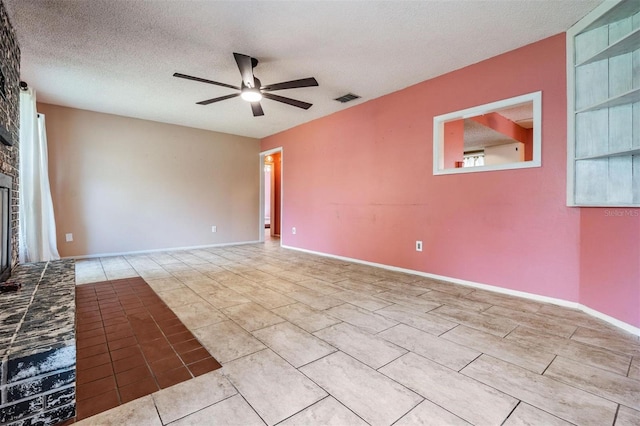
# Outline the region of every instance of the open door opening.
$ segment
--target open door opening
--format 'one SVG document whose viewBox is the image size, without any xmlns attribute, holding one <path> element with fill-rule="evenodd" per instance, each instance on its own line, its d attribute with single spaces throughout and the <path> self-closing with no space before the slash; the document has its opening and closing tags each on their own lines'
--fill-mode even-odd
<svg viewBox="0 0 640 426">
<path fill-rule="evenodd" d="M 281 227 L 282 173 L 282 159 L 281 150 L 272 150 L 261 155 L 263 168 L 262 189 L 261 199 L 263 200 L 261 207 L 261 232 L 265 239 L 279 239 Z"/>
</svg>

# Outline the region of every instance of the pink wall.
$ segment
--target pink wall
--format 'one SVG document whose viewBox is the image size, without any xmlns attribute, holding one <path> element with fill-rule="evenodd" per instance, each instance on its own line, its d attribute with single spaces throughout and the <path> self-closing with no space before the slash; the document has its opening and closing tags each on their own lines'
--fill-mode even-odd
<svg viewBox="0 0 640 426">
<path fill-rule="evenodd" d="M 580 303 L 640 328 L 640 209 L 618 208 L 581 208 L 580 274 L 581 278 L 580 293 Z"/>
<path fill-rule="evenodd" d="M 284 218 L 282 244 L 576 301 L 578 297 L 579 251 L 579 211 L 565 207 L 566 119 L 565 42 L 563 34 L 536 43 L 266 138 L 262 142 L 262 150 L 280 146 L 284 147 Z M 543 167 L 509 171 L 432 176 L 432 118 L 438 115 L 539 90 L 543 91 Z M 424 241 L 424 252 L 418 253 L 414 249 L 416 239 Z M 297 227 L 297 235 L 290 234 L 292 226 Z"/>
<path fill-rule="evenodd" d="M 464 161 L 464 119 L 457 120 L 444 123 L 444 168 L 447 169 L 456 167 L 456 162 L 460 162 Z"/>
<path fill-rule="evenodd" d="M 585 263 L 592 254 L 580 249 L 581 209 L 566 207 L 566 113 L 565 36 L 560 34 L 541 41 L 263 139 L 262 150 L 283 146 L 284 155 L 284 217 L 282 239 L 284 245 L 390 265 L 578 302 L 582 296 L 588 305 L 602 293 L 612 291 L 589 281 L 580 291 L 580 273 L 588 273 Z M 542 167 L 508 171 L 432 176 L 432 118 L 438 115 L 539 90 L 542 90 Z M 620 297 L 632 296 L 633 278 L 638 276 L 637 268 L 625 267 L 621 273 L 624 282 L 619 289 Z M 615 296 L 605 307 L 605 313 L 619 318 Z M 424 241 L 424 251 L 418 254 L 414 248 L 416 239 Z M 623 319 L 639 327 L 638 318 L 631 313 Z M 623 244 L 632 244 L 636 253 L 639 243 L 625 240 Z M 582 232 L 589 225 L 582 214 Z M 292 236 L 291 227 L 297 227 L 297 234 Z M 625 255 L 624 264 L 634 255 Z"/>
</svg>

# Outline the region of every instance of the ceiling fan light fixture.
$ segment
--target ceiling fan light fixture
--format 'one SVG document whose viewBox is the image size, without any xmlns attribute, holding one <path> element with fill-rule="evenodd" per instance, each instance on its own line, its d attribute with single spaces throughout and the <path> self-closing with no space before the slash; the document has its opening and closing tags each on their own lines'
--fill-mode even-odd
<svg viewBox="0 0 640 426">
<path fill-rule="evenodd" d="M 256 88 L 244 88 L 241 93 L 241 98 L 249 102 L 258 102 L 262 99 L 262 95 L 258 89 Z"/>
<path fill-rule="evenodd" d="M 253 69 L 258 64 L 258 60 L 247 55 L 233 52 L 234 57 L 242 78 L 240 86 L 237 86 L 179 73 L 174 73 L 172 76 L 228 88 L 236 90 L 234 93 L 205 100 L 195 103 L 199 105 L 207 105 L 228 99 L 234 98 L 239 96 L 244 100 L 250 103 L 251 109 L 254 117 L 264 116 L 264 112 L 260 103 L 263 98 L 296 107 L 306 110 L 310 108 L 313 104 L 274 94 L 271 92 L 281 90 L 299 88 L 318 86 L 317 80 L 312 77 L 289 81 L 263 86 L 258 78 L 253 73 Z"/>
</svg>

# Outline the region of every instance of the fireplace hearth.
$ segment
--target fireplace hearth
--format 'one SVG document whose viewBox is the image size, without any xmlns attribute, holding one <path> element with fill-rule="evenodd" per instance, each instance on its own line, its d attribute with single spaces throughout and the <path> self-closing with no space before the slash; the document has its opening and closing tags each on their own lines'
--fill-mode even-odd
<svg viewBox="0 0 640 426">
<path fill-rule="evenodd" d="M 75 385 L 76 363 L 75 328 L 75 268 L 73 259 L 46 262 L 21 264 L 15 268 L 10 280 L 23 284 L 18 291 L 0 294 L 0 416 L 0 424 L 19 425 L 23 426 L 36 425 L 50 426 L 75 416 Z"/>
</svg>

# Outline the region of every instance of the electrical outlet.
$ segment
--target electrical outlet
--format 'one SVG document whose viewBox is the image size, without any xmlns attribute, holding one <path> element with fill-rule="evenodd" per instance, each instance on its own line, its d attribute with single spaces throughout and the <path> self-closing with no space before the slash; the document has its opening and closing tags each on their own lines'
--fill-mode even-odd
<svg viewBox="0 0 640 426">
<path fill-rule="evenodd" d="M 72 242 L 73 240 L 73 235 L 72 233 L 69 233 L 65 234 L 66 243 L 67 242 Z"/>
<path fill-rule="evenodd" d="M 215 225 L 211 227 L 211 231 L 212 233 L 216 233 L 217 231 L 217 225 L 216 227 Z"/>
<path fill-rule="evenodd" d="M 292 234 L 296 235 L 294 234 L 296 234 L 296 229 L 294 226 L 292 229 Z"/>
<path fill-rule="evenodd" d="M 422 241 L 416 241 L 416 251 L 418 252 L 422 252 L 423 248 L 423 244 Z"/>
</svg>

